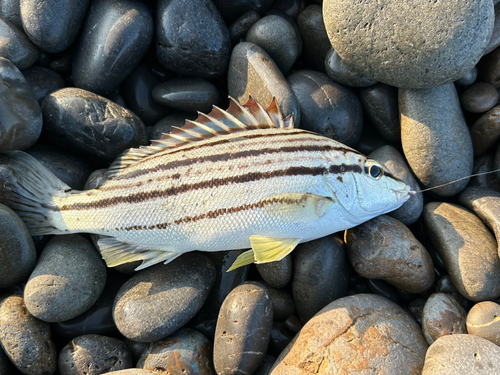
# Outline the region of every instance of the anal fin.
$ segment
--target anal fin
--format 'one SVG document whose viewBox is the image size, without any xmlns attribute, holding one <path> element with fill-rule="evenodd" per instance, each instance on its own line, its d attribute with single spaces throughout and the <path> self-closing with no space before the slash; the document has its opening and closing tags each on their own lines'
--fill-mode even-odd
<svg viewBox="0 0 500 375">
<path fill-rule="evenodd" d="M 245 266 L 254 262 L 254 251 L 252 250 L 248 250 L 239 255 L 228 270 L 225 272 L 228 272 L 240 267 Z"/>
<path fill-rule="evenodd" d="M 259 236 L 250 236 L 251 245 L 254 252 L 255 263 L 267 263 L 281 260 L 287 255 L 289 255 L 301 240 L 297 238 L 282 238 Z"/>
</svg>

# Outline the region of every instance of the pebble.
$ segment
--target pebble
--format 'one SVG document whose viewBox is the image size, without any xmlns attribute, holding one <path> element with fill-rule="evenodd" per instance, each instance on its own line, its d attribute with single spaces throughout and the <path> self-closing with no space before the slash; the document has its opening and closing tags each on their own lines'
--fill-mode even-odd
<svg viewBox="0 0 500 375">
<path fill-rule="evenodd" d="M 233 22 L 245 13 L 252 10 L 262 14 L 268 10 L 271 6 L 274 0 L 214 0 L 213 2 L 221 14 L 227 24 L 231 24 Z"/>
<path fill-rule="evenodd" d="M 277 289 L 285 287 L 289 282 L 292 276 L 293 267 L 291 253 L 284 258 L 282 260 L 268 263 L 256 264 L 256 267 L 260 275 L 264 281 L 274 288 L 278 288 Z"/>
<path fill-rule="evenodd" d="M 500 180 L 497 178 L 495 173 L 490 173 L 484 174 L 484 172 L 489 172 L 495 169 L 494 150 L 490 150 L 490 151 L 486 153 L 475 158 L 474 161 L 473 174 L 481 174 L 471 177 L 470 181 L 469 186 L 478 186 L 487 187 L 491 189 L 496 191 L 500 191 Z"/>
<path fill-rule="evenodd" d="M 326 74 L 336 82 L 347 86 L 354 87 L 366 87 L 375 85 L 377 81 L 371 78 L 364 75 L 358 73 L 345 63 L 345 61 L 341 59 L 337 52 L 332 48 L 327 54 L 325 64 Z"/>
<path fill-rule="evenodd" d="M 361 136 L 363 121 L 363 114 L 361 105 L 359 100 L 355 93 L 349 88 L 336 83 L 325 74 L 320 72 L 309 70 L 301 70 L 295 72 L 288 77 L 288 81 L 300 105 L 301 119 L 300 127 L 323 135 L 336 140 L 348 146 L 352 146 L 356 145 Z"/>
<path fill-rule="evenodd" d="M 284 117 L 292 114 L 294 119 L 295 124 L 300 124 L 300 108 L 299 103 L 295 95 L 287 81 L 277 66 L 267 53 L 260 47 L 252 43 L 246 42 L 242 42 L 235 46 L 231 55 L 228 73 L 228 92 L 230 96 L 236 99 L 242 104 L 246 103 L 250 95 L 263 106 L 267 107 L 275 97 L 277 101 Z"/>
<path fill-rule="evenodd" d="M 401 140 L 401 131 L 398 107 L 398 92 L 397 88 L 380 83 L 367 87 L 362 87 L 357 91 L 362 107 L 370 122 L 377 130 L 387 142 L 394 143 L 399 143 Z"/>
<path fill-rule="evenodd" d="M 288 375 L 316 373 L 328 374 L 339 373 L 367 373 L 403 374 L 420 373 L 424 363 L 424 358 L 427 347 L 419 326 L 401 307 L 382 297 L 369 294 L 360 294 L 341 298 L 324 307 L 315 317 L 308 321 L 278 358 L 273 367 L 271 375 Z"/>
<path fill-rule="evenodd" d="M 473 165 L 473 150 L 468 128 L 465 122 L 454 85 L 450 84 L 428 89 L 421 90 L 407 89 L 399 89 L 399 109 L 401 117 L 401 135 L 404 154 L 414 174 L 425 187 L 431 187 L 450 182 L 460 178 L 470 176 Z M 434 194 L 445 197 L 452 196 L 464 189 L 470 179 L 466 178 L 453 184 L 432 190 Z"/>
<path fill-rule="evenodd" d="M 463 296 L 472 301 L 479 301 L 495 299 L 500 296 L 500 260 L 498 256 L 497 243 L 492 235 L 478 217 L 467 210 L 455 204 L 435 202 L 425 204 L 422 215 L 428 235 L 434 245 L 438 250 L 444 261 L 446 268 L 454 285 Z"/>
<path fill-rule="evenodd" d="M 481 59 L 477 65 L 478 73 L 477 81 L 487 83 L 491 85 L 496 89 L 500 88 L 500 49 L 495 49 L 490 53 L 486 55 Z"/>
<path fill-rule="evenodd" d="M 0 46 L 0 56 L 9 60 L 20 70 L 28 68 L 36 62 L 39 53 L 37 48 L 30 40 L 23 31 L 22 28 L 19 28 L 7 20 L 0 18 L 0 36 L 2 40 L 2 44 Z"/>
<path fill-rule="evenodd" d="M 23 150 L 29 147 L 35 143 L 39 137 L 42 129 L 42 114 L 38 103 L 29 85 L 20 71 L 12 62 L 0 56 L 0 152 L 5 152 L 13 150 Z"/>
<path fill-rule="evenodd" d="M 297 23 L 303 42 L 303 57 L 315 70 L 323 72 L 325 71 L 325 59 L 327 54 L 330 50 L 331 46 L 325 27 L 321 5 L 313 4 L 305 8 L 297 17 Z"/>
<path fill-rule="evenodd" d="M 430 346 L 427 352 L 422 375 L 452 375 L 456 374 L 483 375 L 495 374 L 500 373 L 500 348 L 496 345 L 487 340 L 477 336 L 468 334 L 458 334 L 454 335 L 448 335 L 441 337 Z"/>
<path fill-rule="evenodd" d="M 295 306 L 292 294 L 288 288 L 276 289 L 272 287 L 266 283 L 262 282 L 261 284 L 265 286 L 271 298 L 273 311 L 273 319 L 275 320 L 284 321 L 296 313 Z"/>
<path fill-rule="evenodd" d="M 416 299 L 415 299 L 408 304 L 408 309 L 419 325 L 422 326 L 423 309 L 424 309 L 426 301 L 426 299 L 420 297 Z"/>
<path fill-rule="evenodd" d="M 267 290 L 262 284 L 255 282 L 246 282 L 233 289 L 228 295 L 222 304 L 217 322 L 214 344 L 214 366 L 218 375 L 223 375 L 243 373 L 251 373 L 256 370 L 264 358 L 267 351 L 271 333 L 273 318 L 273 312 L 271 298 Z"/>
<path fill-rule="evenodd" d="M 294 315 L 291 315 L 286 319 L 284 323 L 286 328 L 290 331 L 294 333 L 298 333 L 303 326 L 303 324 L 298 316 Z"/>
<path fill-rule="evenodd" d="M 451 296 L 454 300 L 458 302 L 461 307 L 468 310 L 470 307 L 469 305 L 471 302 L 461 295 L 457 289 L 454 285 L 449 275 L 444 275 L 439 278 L 435 284 L 434 288 L 436 293 L 445 293 Z"/>
<path fill-rule="evenodd" d="M 475 156 L 481 155 L 493 148 L 500 137 L 500 106 L 497 105 L 485 113 L 478 119 L 474 123 L 469 129 L 473 147 L 473 151 Z"/>
<path fill-rule="evenodd" d="M 232 24 L 229 28 L 230 38 L 233 45 L 237 45 L 240 41 L 244 40 L 246 35 L 248 31 L 257 21 L 261 19 L 261 17 L 258 12 L 254 11 L 255 10 L 251 10 L 245 13 Z"/>
<path fill-rule="evenodd" d="M 76 38 L 85 18 L 86 13 L 90 0 L 51 0 L 47 1 L 31 0 L 22 0 L 20 8 L 21 18 L 24 29 L 31 41 L 41 49 L 47 52 L 54 53 L 58 53 L 67 49 L 73 42 Z"/>
<path fill-rule="evenodd" d="M 413 175 L 406 161 L 397 149 L 390 145 L 386 145 L 377 149 L 369 154 L 368 157 L 377 161 L 394 176 L 402 180 L 411 187 L 411 190 L 415 191 L 419 191 L 420 187 Z M 415 223 L 421 215 L 423 208 L 423 194 L 413 194 L 401 207 L 387 214 L 406 225 L 410 225 Z"/>
<path fill-rule="evenodd" d="M 253 43 L 264 49 L 273 60 L 284 75 L 288 72 L 300 54 L 299 46 L 302 42 L 297 39 L 301 36 L 297 35 L 293 25 L 284 18 L 277 15 L 269 15 L 257 21 L 248 31 L 244 41 Z"/>
<path fill-rule="evenodd" d="M 400 302 L 397 290 L 394 286 L 382 280 L 376 279 L 367 279 L 367 283 L 369 291 L 374 294 L 381 296 L 397 304 L 401 303 Z"/>
<path fill-rule="evenodd" d="M 500 315 L 500 305 L 492 301 L 486 301 L 477 303 L 473 306 L 467 315 L 467 329 L 468 333 L 477 336 L 484 338 L 499 346 L 500 346 L 500 326 L 498 318 Z"/>
<path fill-rule="evenodd" d="M 0 238 L 0 288 L 10 287 L 20 283 L 26 281 L 34 268 L 37 260 L 37 256 L 35 246 L 27 228 L 19 216 L 7 206 L 0 204 L 0 231 L 2 234 Z"/>
<path fill-rule="evenodd" d="M 278 356 L 286 347 L 291 341 L 294 337 L 295 334 L 287 329 L 284 323 L 279 321 L 275 321 L 272 326 L 271 335 L 269 343 L 268 353 L 274 356 Z"/>
<path fill-rule="evenodd" d="M 44 249 L 26 285 L 24 292 L 24 298 L 27 309 L 36 317 L 47 322 L 59 322 L 74 318 L 90 308 L 96 302 L 103 290 L 106 280 L 106 270 L 104 262 L 91 243 L 80 235 L 67 235 L 63 236 L 57 236 L 50 240 Z"/>
<path fill-rule="evenodd" d="M 499 46 L 500 46 L 500 3 L 499 3 L 495 0 L 494 3 L 494 8 L 495 18 L 492 35 L 486 48 L 484 52 L 483 51 L 483 56 L 490 53 L 491 52 Z"/>
<path fill-rule="evenodd" d="M 453 297 L 445 293 L 433 293 L 427 300 L 422 313 L 422 330 L 427 343 L 430 345 L 440 337 L 447 335 L 460 334 L 467 334 L 466 319 L 466 313 Z"/>
<path fill-rule="evenodd" d="M 434 284 L 434 267 L 430 256 L 424 246 L 420 243 L 406 226 L 397 220 L 387 215 L 381 215 L 354 228 L 347 230 L 345 236 L 348 257 L 355 271 L 363 277 L 371 279 L 381 279 L 408 293 L 421 293 L 429 289 Z"/>
<path fill-rule="evenodd" d="M 155 86 L 152 92 L 152 96 L 155 101 L 160 104 L 180 111 L 209 113 L 212 109 L 212 105 L 221 106 L 222 98 L 217 87 L 209 81 L 202 78 L 196 78 L 182 77 L 172 79 Z"/>
<path fill-rule="evenodd" d="M 475 67 L 472 69 L 461 78 L 456 81 L 455 80 L 455 84 L 463 86 L 467 86 L 471 85 L 476 81 L 478 74 L 478 72 L 477 67 Z"/>
<path fill-rule="evenodd" d="M 50 325 L 34 317 L 27 309 L 24 303 L 22 296 L 16 295 L 12 295 L 0 301 L 0 344 L 12 363 L 25 375 L 40 375 L 51 374 L 55 372 L 57 368 L 57 357 L 56 348 L 51 339 Z"/>
<path fill-rule="evenodd" d="M 147 143 L 145 127 L 141 120 L 132 112 L 103 97 L 88 91 L 76 88 L 65 88 L 48 94 L 42 104 L 42 110 L 44 121 L 44 130 L 55 145 L 66 150 L 94 156 L 110 161 L 114 160 L 120 153 L 126 149 Z"/>
<path fill-rule="evenodd" d="M 146 5 L 136 0 L 122 0 L 120 1 L 92 1 L 73 56 L 72 69 L 72 75 L 76 87 L 91 91 L 96 94 L 108 94 L 114 91 L 135 68 L 147 51 L 152 41 L 154 25 L 151 13 Z"/>
<path fill-rule="evenodd" d="M 20 0 L 3 0 L 0 4 L 0 17 L 7 20 L 11 22 L 19 28 L 22 29 L 22 24 L 20 12 Z"/>
<path fill-rule="evenodd" d="M 46 95 L 53 91 L 64 88 L 65 84 L 64 80 L 62 76 L 56 72 L 50 69 L 34 65 L 22 71 L 22 73 L 33 92 L 37 101 L 41 104 Z"/>
<path fill-rule="evenodd" d="M 310 319 L 320 310 L 329 303 L 347 294 L 348 285 L 350 270 L 344 243 L 341 239 L 335 236 L 329 236 L 298 245 L 294 252 L 294 268 L 292 284 L 293 296 L 298 315 L 304 323 Z"/>
<path fill-rule="evenodd" d="M 153 371 L 157 374 L 163 374 L 167 375 L 176 374 L 211 375 L 216 373 L 213 371 L 212 352 L 213 352 L 212 343 L 202 334 L 194 330 L 187 328 L 183 328 L 167 338 L 158 342 L 152 343 L 147 350 L 143 352 L 136 366 L 148 370 Z"/>
<path fill-rule="evenodd" d="M 461 93 L 460 100 L 463 109 L 473 113 L 482 113 L 487 111 L 494 107 L 498 100 L 499 96 L 496 89 L 491 85 L 487 83 L 481 82 L 476 82 L 468 87 Z"/>
<path fill-rule="evenodd" d="M 209 0 L 176 1 L 166 0 L 160 0 L 157 5 L 156 22 L 156 36 L 157 58 L 164 67 L 178 74 L 206 78 L 216 78 L 226 74 L 231 52 L 231 44 L 229 32 L 215 5 Z"/>
<path fill-rule="evenodd" d="M 89 375 L 96 375 L 103 374 L 130 368 L 133 366 L 132 356 L 124 342 L 116 338 L 92 334 L 77 337 L 64 346 L 59 354 L 58 361 L 58 367 L 61 375 L 78 375 L 82 374 Z"/>
<path fill-rule="evenodd" d="M 283 12 L 289 16 L 293 19 L 297 19 L 300 12 L 305 8 L 306 2 L 305 0 L 274 0 L 273 5 L 272 3 L 272 8 Z"/>
<path fill-rule="evenodd" d="M 495 16 L 492 0 L 433 2 L 421 2 L 417 7 L 410 3 L 400 3 L 384 2 L 383 5 L 374 0 L 363 1 L 362 11 L 349 0 L 325 0 L 323 7 L 323 15 L 327 32 L 333 47 L 347 64 L 360 73 L 387 84 L 403 88 L 430 88 L 452 82 L 462 77 L 476 65 L 488 44 L 492 33 Z"/>
<path fill-rule="evenodd" d="M 186 324 L 198 312 L 205 302 L 214 283 L 216 275 L 215 267 L 207 257 L 198 253 L 188 253 L 165 265 L 161 264 L 150 267 L 135 274 L 121 287 L 114 300 L 113 317 L 118 330 L 126 337 L 135 341 L 148 342 L 160 340 L 168 336 Z"/>
</svg>

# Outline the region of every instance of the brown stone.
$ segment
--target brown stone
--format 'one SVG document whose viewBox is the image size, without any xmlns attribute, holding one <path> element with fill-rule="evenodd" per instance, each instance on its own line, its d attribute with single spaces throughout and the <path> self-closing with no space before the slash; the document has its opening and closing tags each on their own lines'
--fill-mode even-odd
<svg viewBox="0 0 500 375">
<path fill-rule="evenodd" d="M 474 155 L 481 155 L 488 151 L 496 142 L 500 137 L 500 106 L 495 106 L 476 120 L 470 129 L 469 129 L 473 147 Z"/>
<path fill-rule="evenodd" d="M 467 316 L 467 321 L 466 321 L 468 333 L 484 338 L 500 346 L 500 304 L 490 301 L 485 301 L 476 304 L 472 307 Z"/>
<path fill-rule="evenodd" d="M 468 111 L 474 113 L 480 113 L 485 112 L 491 109 L 496 104 L 499 97 L 496 88 L 489 84 L 484 82 L 476 82 L 464 90 L 461 96 L 460 100 L 463 108 Z"/>
<path fill-rule="evenodd" d="M 497 89 L 500 88 L 500 49 L 495 49 L 490 53 L 482 57 L 477 65 L 478 71 L 478 81 L 488 83 Z"/>
</svg>

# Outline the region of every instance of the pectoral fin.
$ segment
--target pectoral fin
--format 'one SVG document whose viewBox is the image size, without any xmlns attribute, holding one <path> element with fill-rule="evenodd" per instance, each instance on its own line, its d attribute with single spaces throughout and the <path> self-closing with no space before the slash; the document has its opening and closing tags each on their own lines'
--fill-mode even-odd
<svg viewBox="0 0 500 375">
<path fill-rule="evenodd" d="M 227 271 L 228 272 L 240 267 L 250 264 L 254 262 L 254 252 L 253 250 L 249 250 L 245 252 L 244 252 L 237 257 L 237 258 L 231 266 Z"/>
<path fill-rule="evenodd" d="M 258 236 L 250 236 L 251 245 L 254 253 L 255 263 L 267 263 L 281 260 L 292 251 L 301 240 L 297 238 L 281 238 Z"/>
<path fill-rule="evenodd" d="M 276 194 L 264 198 L 263 202 L 268 203 L 263 206 L 263 209 L 268 215 L 277 217 L 281 220 L 286 222 L 299 221 L 305 221 L 316 220 L 323 216 L 333 204 L 334 202 L 331 198 L 308 193 L 287 193 L 285 194 Z"/>
</svg>

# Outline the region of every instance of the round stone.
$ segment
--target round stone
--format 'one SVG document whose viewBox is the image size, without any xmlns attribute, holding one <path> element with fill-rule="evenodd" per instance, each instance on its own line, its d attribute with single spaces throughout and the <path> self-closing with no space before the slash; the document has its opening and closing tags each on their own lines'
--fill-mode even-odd
<svg viewBox="0 0 500 375">
<path fill-rule="evenodd" d="M 417 374 L 421 372 L 427 347 L 419 326 L 401 307 L 382 297 L 369 294 L 358 294 L 338 299 L 321 310 L 316 316 L 306 323 L 302 329 L 276 360 L 271 373 L 275 375 L 280 375 L 352 373 Z"/>
<path fill-rule="evenodd" d="M 480 113 L 485 112 L 492 108 L 497 103 L 499 96 L 496 89 L 488 83 L 480 82 L 476 82 L 470 86 L 465 89 L 462 93 L 460 97 L 460 101 L 463 109 L 473 113 Z"/>
<path fill-rule="evenodd" d="M 39 52 L 35 45 L 30 40 L 23 31 L 6 19 L 0 18 L 0 37 L 2 40 L 0 47 L 0 57 L 8 59 L 19 69 L 26 69 L 35 63 L 38 57 Z"/>
<path fill-rule="evenodd" d="M 276 289 L 272 287 L 265 283 L 261 283 L 266 287 L 271 298 L 273 310 L 273 319 L 275 320 L 284 321 L 296 313 L 295 306 L 292 294 L 289 290 L 284 288 L 280 289 Z"/>
<path fill-rule="evenodd" d="M 382 2 L 371 0 L 365 0 L 353 6 L 352 1 L 346 0 L 325 0 L 323 7 L 323 15 L 327 32 L 333 47 L 347 64 L 360 73 L 390 85 L 403 88 L 429 88 L 453 82 L 463 76 L 477 64 L 489 42 L 493 30 L 494 16 L 493 4 L 491 0 L 420 1 L 416 3 Z"/>
<path fill-rule="evenodd" d="M 326 56 L 325 65 L 327 75 L 335 81 L 341 84 L 352 87 L 366 87 L 375 85 L 377 81 L 373 79 L 362 74 L 358 73 L 345 63 L 334 49 L 330 49 Z"/>
<path fill-rule="evenodd" d="M 229 31 L 232 44 L 235 45 L 242 41 L 245 37 L 248 31 L 252 26 L 254 24 L 261 18 L 258 12 L 251 10 L 244 14 L 239 18 L 229 27 Z"/>
<path fill-rule="evenodd" d="M 262 278 L 271 286 L 275 288 L 282 288 L 286 286 L 290 280 L 292 276 L 292 258 L 290 253 L 289 255 L 279 261 L 273 262 L 268 263 L 256 264 L 257 269 Z"/>
<path fill-rule="evenodd" d="M 427 343 L 430 345 L 440 337 L 447 335 L 458 334 L 466 334 L 468 330 L 466 326 L 466 313 L 464 310 L 452 296 L 446 293 L 435 293 L 428 298 L 425 304 L 422 314 L 422 330 Z"/>
<path fill-rule="evenodd" d="M 475 67 L 472 69 L 461 78 L 459 80 L 455 81 L 455 84 L 463 86 L 467 86 L 471 85 L 476 81 L 478 74 L 478 72 L 477 67 Z"/>
<path fill-rule="evenodd" d="M 500 106 L 495 106 L 484 114 L 478 119 L 474 123 L 469 129 L 473 147 L 473 151 L 475 156 L 483 154 L 493 147 L 500 138 Z"/>
<path fill-rule="evenodd" d="M 483 301 L 485 302 L 480 302 L 473 306 L 467 315 L 467 333 L 475 335 L 484 338 L 500 346 L 500 322 L 498 318 L 500 315 L 500 305 L 492 301 Z"/>
</svg>

